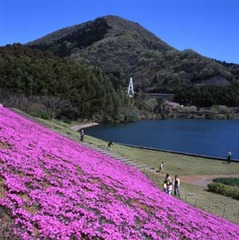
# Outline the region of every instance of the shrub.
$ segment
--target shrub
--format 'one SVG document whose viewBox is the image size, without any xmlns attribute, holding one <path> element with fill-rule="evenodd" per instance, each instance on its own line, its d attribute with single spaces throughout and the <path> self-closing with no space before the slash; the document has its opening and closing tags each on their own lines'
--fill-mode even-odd
<svg viewBox="0 0 239 240">
<path fill-rule="evenodd" d="M 233 191 L 233 195 L 232 198 L 238 200 L 239 200 L 239 190 L 235 189 L 237 190 Z"/>
<path fill-rule="evenodd" d="M 116 116 L 114 120 L 115 120 L 115 123 L 123 123 L 125 118 L 126 117 L 122 114 L 120 114 Z"/>
<path fill-rule="evenodd" d="M 235 186 L 239 186 L 239 178 L 217 178 L 212 180 L 214 181 L 212 182 L 216 182 L 221 183 L 226 185 Z"/>
<path fill-rule="evenodd" d="M 226 185 L 221 183 L 217 183 L 213 182 L 215 183 L 208 184 L 208 191 L 212 192 L 226 196 L 231 197 L 235 199 L 238 199 L 239 201 L 239 189 L 237 187 Z"/>
<path fill-rule="evenodd" d="M 139 117 L 136 115 L 132 115 L 134 114 L 128 116 L 128 122 L 135 122 L 139 121 Z"/>
<path fill-rule="evenodd" d="M 113 124 L 114 123 L 114 119 L 110 116 L 109 115 L 105 115 L 103 118 L 103 123 L 106 124 Z"/>
</svg>

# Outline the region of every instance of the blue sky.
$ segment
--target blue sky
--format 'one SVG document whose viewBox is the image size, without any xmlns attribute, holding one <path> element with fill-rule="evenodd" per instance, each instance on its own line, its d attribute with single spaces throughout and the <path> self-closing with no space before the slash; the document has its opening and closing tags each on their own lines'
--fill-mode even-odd
<svg viewBox="0 0 239 240">
<path fill-rule="evenodd" d="M 0 46 L 18 42 L 23 44 L 41 37 L 59 29 L 92 20 L 98 17 L 109 15 L 114 15 L 136 22 L 172 46 L 179 50 L 192 49 L 204 56 L 228 62 L 239 63 L 239 0 L 0 0 Z"/>
</svg>

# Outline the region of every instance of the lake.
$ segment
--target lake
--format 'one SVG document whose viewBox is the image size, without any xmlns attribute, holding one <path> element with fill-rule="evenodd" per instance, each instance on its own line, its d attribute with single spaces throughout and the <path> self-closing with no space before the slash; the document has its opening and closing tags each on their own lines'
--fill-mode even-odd
<svg viewBox="0 0 239 240">
<path fill-rule="evenodd" d="M 168 150 L 193 154 L 205 155 L 208 156 L 226 158 L 226 155 L 229 150 L 232 152 L 232 159 L 239 159 L 239 120 L 204 120 L 178 119 L 176 120 L 147 120 L 134 123 L 115 125 L 99 125 L 85 129 L 86 134 L 108 141 L 112 140 L 114 142 L 158 149 L 163 150 Z"/>
</svg>

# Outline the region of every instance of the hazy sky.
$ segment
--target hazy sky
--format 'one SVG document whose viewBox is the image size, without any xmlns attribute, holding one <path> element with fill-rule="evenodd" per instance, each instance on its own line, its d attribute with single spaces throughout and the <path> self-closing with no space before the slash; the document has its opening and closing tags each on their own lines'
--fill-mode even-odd
<svg viewBox="0 0 239 240">
<path fill-rule="evenodd" d="M 88 21 L 94 20 L 98 17 L 109 15 L 113 15 L 121 17 L 131 21 L 136 22 L 172 46 L 179 50 L 192 49 L 204 56 L 228 62 L 239 63 L 239 0 L 0 0 L 0 46 L 18 42 L 23 44 L 41 37 L 59 29 Z"/>
</svg>

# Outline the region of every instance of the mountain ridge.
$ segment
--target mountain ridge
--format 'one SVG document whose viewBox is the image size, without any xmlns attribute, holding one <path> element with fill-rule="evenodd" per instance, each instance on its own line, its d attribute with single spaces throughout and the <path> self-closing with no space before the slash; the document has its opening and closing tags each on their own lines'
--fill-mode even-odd
<svg viewBox="0 0 239 240">
<path fill-rule="evenodd" d="M 128 79 L 131 75 L 135 76 L 136 82 L 140 82 L 140 78 L 143 79 L 142 84 L 138 85 L 149 85 L 156 76 L 155 70 L 168 51 L 174 51 L 178 54 L 180 52 L 163 41 L 155 35 L 143 28 L 140 24 L 115 16 L 110 15 L 105 17 L 97 18 L 93 21 L 89 21 L 84 23 L 61 29 L 34 41 L 29 42 L 27 46 L 44 50 L 51 50 L 54 54 L 65 57 L 98 67 L 103 68 L 104 72 L 109 73 L 122 81 L 125 86 L 126 82 L 125 79 Z M 143 68 L 142 72 L 139 68 Z"/>
<path fill-rule="evenodd" d="M 181 85 L 199 84 L 202 85 L 220 85 L 225 86 L 229 84 L 233 81 L 239 81 L 239 65 L 223 63 L 203 56 L 191 49 L 186 49 L 182 51 L 177 50 L 143 27 L 139 24 L 116 16 L 109 15 L 104 17 L 99 17 L 94 20 L 58 30 L 39 39 L 29 42 L 27 46 L 44 50 L 48 50 L 59 56 L 78 61 L 78 62 L 89 65 L 94 68 L 100 68 L 107 74 L 109 74 L 114 86 L 121 85 L 127 87 L 129 77 L 133 77 L 136 90 L 147 92 L 174 92 L 177 87 Z"/>
<path fill-rule="evenodd" d="M 92 28 L 93 30 L 99 26 L 101 24 L 106 24 L 102 26 L 106 28 L 106 30 L 111 30 L 117 37 L 120 33 L 122 34 L 126 32 L 126 30 L 133 32 L 136 34 L 137 32 L 139 33 L 143 32 L 143 36 L 145 33 L 151 41 L 152 39 L 155 43 L 159 40 L 161 41 L 165 48 L 172 48 L 168 44 L 164 42 L 155 35 L 150 32 L 142 27 L 140 24 L 135 22 L 129 21 L 119 17 L 111 15 L 106 15 L 108 16 L 96 18 L 95 20 L 86 22 L 85 23 L 77 24 L 57 30 L 42 37 L 32 41 L 28 42 L 26 45 L 30 46 L 34 46 L 38 44 L 47 44 L 45 43 L 50 40 L 51 45 L 54 41 L 57 41 L 61 39 L 64 39 L 68 34 L 73 35 L 79 31 L 83 30 L 86 32 L 90 30 Z M 105 31 L 106 35 L 107 37 L 107 31 Z M 47 43 L 48 46 L 50 44 L 48 43 Z"/>
</svg>

